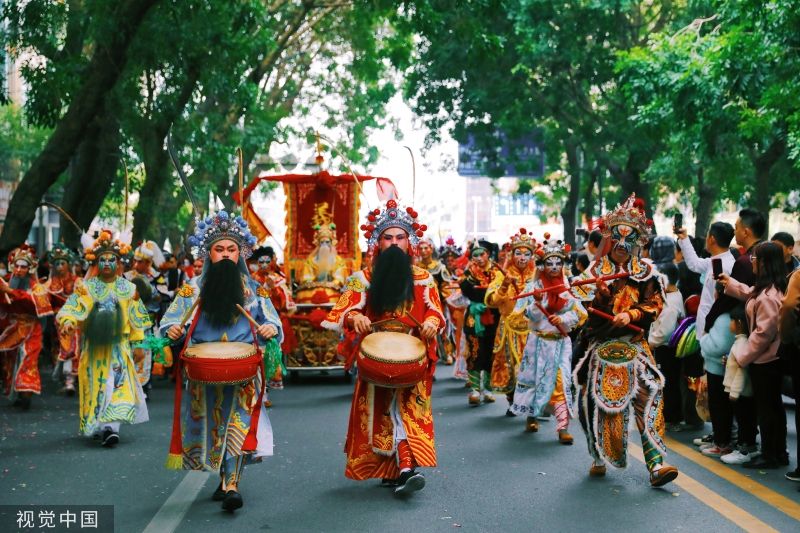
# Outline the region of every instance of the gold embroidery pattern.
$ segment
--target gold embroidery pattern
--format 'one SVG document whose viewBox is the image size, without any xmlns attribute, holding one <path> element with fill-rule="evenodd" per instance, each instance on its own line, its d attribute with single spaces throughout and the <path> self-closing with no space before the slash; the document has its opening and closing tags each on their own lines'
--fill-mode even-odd
<svg viewBox="0 0 800 533">
<path fill-rule="evenodd" d="M 185 298 L 193 297 L 194 293 L 194 289 L 188 284 L 183 284 L 178 291 L 178 296 Z"/>
</svg>

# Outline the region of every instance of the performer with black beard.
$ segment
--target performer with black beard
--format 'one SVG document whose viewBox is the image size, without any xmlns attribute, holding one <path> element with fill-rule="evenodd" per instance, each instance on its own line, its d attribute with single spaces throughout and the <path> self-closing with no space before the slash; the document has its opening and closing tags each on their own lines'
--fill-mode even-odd
<svg viewBox="0 0 800 533">
<path fill-rule="evenodd" d="M 120 276 L 121 258 L 131 249 L 127 244 L 113 238 L 110 230 L 103 230 L 86 251 L 86 259 L 92 264 L 87 281 L 77 287 L 56 316 L 60 334 L 66 337 L 74 336 L 79 330 L 82 343 L 80 360 L 78 368 L 80 431 L 83 436 L 99 436 L 102 446 L 112 447 L 118 443 L 121 423 L 135 424 L 148 421 L 148 413 L 142 389 L 135 372 L 135 360 L 141 360 L 144 355 L 140 349 L 132 349 L 131 344 L 144 338 L 144 330 L 151 326 L 148 314 L 136 291 L 135 285 Z"/>
<path fill-rule="evenodd" d="M 189 238 L 189 243 L 198 249 L 196 256 L 205 260 L 202 274 L 181 287 L 161 321 L 160 330 L 175 342 L 187 336 L 187 325 L 190 345 L 217 342 L 263 343 L 271 338 L 280 343 L 282 336 L 281 322 L 269 299 L 269 291 L 250 278 L 245 261 L 251 254 L 255 241 L 242 217 L 233 218 L 224 210 L 197 222 L 195 234 Z M 232 512 L 244 504 L 238 487 L 246 464 L 260 461 L 262 457 L 272 455 L 273 439 L 268 417 L 259 396 L 263 388 L 264 376 L 260 373 L 244 384 L 212 385 L 189 381 L 188 393 L 183 400 L 183 417 L 180 421 L 180 385 L 183 379 L 178 379 L 171 446 L 167 466 L 176 469 L 217 471 L 221 478 L 212 500 L 221 501 L 223 509 Z M 260 325 L 253 327 L 237 306 L 243 308 Z"/>
<path fill-rule="evenodd" d="M 382 478 L 382 485 L 394 487 L 397 494 L 409 494 L 424 488 L 425 478 L 415 470 L 419 466 L 436 467 L 431 391 L 432 380 L 437 358 L 436 337 L 445 324 L 435 280 L 428 271 L 412 265 L 412 256 L 426 227 L 416 222 L 417 214 L 411 207 L 401 211 L 395 200 L 388 200 L 385 210 L 370 211 L 367 224 L 362 225 L 369 248 L 368 255 L 372 258 L 370 266 L 351 275 L 341 297 L 322 325 L 327 328 L 343 331 L 345 335 L 343 344 L 348 367 L 352 365 L 362 339 L 380 322 L 378 330 L 408 333 L 426 340 L 428 369 L 424 379 L 411 387 L 399 388 L 378 387 L 359 378 L 355 386 L 345 447 L 347 458 L 345 474 L 348 478 L 359 480 Z"/>
<path fill-rule="evenodd" d="M 32 394 L 41 394 L 41 380 L 38 368 L 38 358 L 43 346 L 43 330 L 40 318 L 53 314 L 49 295 L 46 288 L 38 282 L 36 276 L 37 258 L 33 249 L 26 244 L 12 251 L 9 257 L 9 262 L 12 266 L 12 277 L 8 283 L 0 277 L 0 314 L 5 315 L 0 321 L 0 367 L 3 393 L 10 396 L 16 406 L 26 410 L 30 407 Z"/>
</svg>

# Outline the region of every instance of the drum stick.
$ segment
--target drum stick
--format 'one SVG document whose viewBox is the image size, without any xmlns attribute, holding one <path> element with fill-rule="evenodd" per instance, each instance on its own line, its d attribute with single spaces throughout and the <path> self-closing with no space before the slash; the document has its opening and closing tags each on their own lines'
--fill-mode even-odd
<svg viewBox="0 0 800 533">
<path fill-rule="evenodd" d="M 516 300 L 526 297 L 533 296 L 538 296 L 545 293 L 554 292 L 562 292 L 569 289 L 569 287 L 563 284 L 550 287 L 541 289 L 536 289 L 532 291 L 526 293 L 522 293 L 514 297 L 513 299 Z"/>
<path fill-rule="evenodd" d="M 575 281 L 568 285 L 561 284 L 547 288 L 537 289 L 533 291 L 517 295 L 514 299 L 519 299 L 530 296 L 538 296 L 545 293 L 552 292 L 561 292 L 570 288 L 580 286 L 594 284 L 600 282 L 609 281 L 617 279 L 627 278 L 631 275 L 625 271 L 620 273 Z"/>
<path fill-rule="evenodd" d="M 184 315 L 179 325 L 179 330 L 183 330 L 187 322 L 199 304 L 200 298 L 198 297 L 188 311 Z"/>
<path fill-rule="evenodd" d="M 261 326 L 256 321 L 241 305 L 237 304 L 236 305 L 237 309 L 241 312 L 244 317 L 254 326 L 257 328 Z"/>
<path fill-rule="evenodd" d="M 587 307 L 587 312 L 605 319 L 609 321 L 614 321 L 614 316 L 599 310 L 592 307 Z M 641 327 L 629 323 L 625 327 L 634 331 L 638 333 L 643 333 L 644 331 Z"/>
<path fill-rule="evenodd" d="M 583 285 L 594 284 L 598 282 L 608 281 L 630 277 L 630 273 L 626 272 L 621 272 L 619 273 L 597 277 L 595 278 L 589 278 L 582 280 L 578 280 L 571 283 L 571 287 L 581 286 Z"/>
<path fill-rule="evenodd" d="M 412 320 L 417 326 L 421 328 L 422 326 L 422 325 L 414 316 L 407 312 L 404 312 L 405 316 L 407 316 L 412 319 Z"/>
<path fill-rule="evenodd" d="M 540 311 L 549 319 L 553 316 L 538 302 L 534 303 Z M 558 323 L 560 324 L 555 325 L 555 326 L 563 336 L 567 337 L 569 333 L 565 329 L 562 324 Z"/>
</svg>

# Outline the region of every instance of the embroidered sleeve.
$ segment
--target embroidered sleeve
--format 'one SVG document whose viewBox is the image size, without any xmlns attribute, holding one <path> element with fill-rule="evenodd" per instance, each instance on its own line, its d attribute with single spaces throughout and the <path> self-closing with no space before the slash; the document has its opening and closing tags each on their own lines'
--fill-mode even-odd
<svg viewBox="0 0 800 533">
<path fill-rule="evenodd" d="M 281 321 L 278 313 L 268 297 L 257 295 L 255 300 L 255 304 L 252 309 L 256 311 L 256 314 L 249 310 L 253 314 L 255 314 L 254 319 L 260 324 L 268 324 L 273 326 L 278 330 L 278 335 L 274 338 L 279 343 L 283 343 L 284 333 Z"/>
<path fill-rule="evenodd" d="M 197 297 L 197 291 L 192 287 L 184 285 L 174 299 L 163 316 L 159 325 L 159 329 L 162 335 L 166 335 L 167 329 L 174 325 L 178 325 L 182 322 L 184 317 L 191 309 Z M 189 295 L 185 296 L 181 295 L 182 292 Z"/>
<path fill-rule="evenodd" d="M 434 323 L 439 331 L 443 329 L 445 325 L 444 315 L 438 289 L 432 274 L 426 272 L 427 276 L 424 282 L 423 297 L 426 307 L 424 320 Z"/>
<path fill-rule="evenodd" d="M 128 319 L 130 326 L 130 341 L 135 342 L 143 340 L 145 336 L 145 332 L 152 324 L 147 310 L 141 300 L 132 298 L 128 300 Z"/>
<path fill-rule="evenodd" d="M 75 324 L 82 322 L 87 318 L 93 307 L 94 301 L 87 291 L 82 286 L 81 290 L 76 290 L 68 299 L 56 316 L 56 322 L 61 327 L 67 322 L 71 322 Z"/>
<path fill-rule="evenodd" d="M 499 301 L 506 296 L 506 291 L 501 291 L 502 284 L 505 279 L 505 275 L 502 273 L 498 273 L 491 282 L 487 290 L 486 291 L 484 303 L 490 307 L 498 307 Z"/>
<path fill-rule="evenodd" d="M 562 323 L 567 330 L 571 331 L 582 325 L 587 320 L 588 315 L 580 301 L 573 297 L 569 297 L 569 304 L 564 306 L 564 308 L 559 313 L 562 319 Z"/>
<path fill-rule="evenodd" d="M 645 328 L 649 327 L 652 322 L 660 315 L 664 302 L 658 281 L 654 276 L 646 281 L 640 291 L 640 295 L 639 302 L 633 305 L 628 309 L 631 314 L 631 322 Z"/>
<path fill-rule="evenodd" d="M 352 311 L 357 310 L 364 310 L 366 303 L 366 295 L 367 287 L 363 273 L 363 271 L 354 274 L 347 280 L 344 291 L 335 305 L 321 325 L 327 329 L 341 331 L 344 329 L 344 321 L 347 314 Z"/>
<path fill-rule="evenodd" d="M 151 320 L 147 310 L 141 300 L 135 299 L 128 299 L 128 317 L 132 329 L 144 330 L 152 326 Z"/>
</svg>

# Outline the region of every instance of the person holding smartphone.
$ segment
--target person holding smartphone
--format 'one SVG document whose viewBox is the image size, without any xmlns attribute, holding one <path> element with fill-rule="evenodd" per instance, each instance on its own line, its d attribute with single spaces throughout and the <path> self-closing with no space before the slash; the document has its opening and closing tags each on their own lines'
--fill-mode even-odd
<svg viewBox="0 0 800 533">
<path fill-rule="evenodd" d="M 720 457 L 734 452 L 731 441 L 731 429 L 734 417 L 734 410 L 724 389 L 724 366 L 721 361 L 723 355 L 729 351 L 735 339 L 730 335 L 726 335 L 728 324 L 720 323 L 717 328 L 706 328 L 707 316 L 715 301 L 718 293 L 716 279 L 722 274 L 731 274 L 735 259 L 730 251 L 729 246 L 734 236 L 734 229 L 730 224 L 723 222 L 715 222 L 710 226 L 706 239 L 705 248 L 711 254 L 711 258 L 699 258 L 687 235 L 686 228 L 675 227 L 679 245 L 687 267 L 701 276 L 702 288 L 696 319 L 696 333 L 701 349 L 708 387 L 709 409 L 711 415 L 712 433 L 696 440 L 703 454 L 713 457 Z M 713 329 L 715 337 L 704 342 L 703 337 Z M 741 454 L 746 461 L 749 448 Z"/>
</svg>

